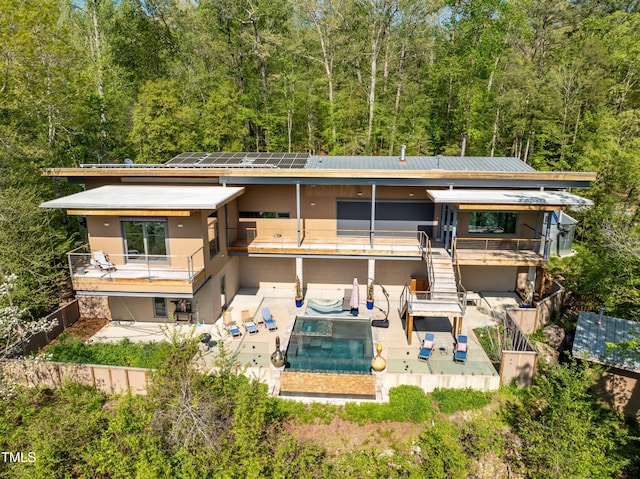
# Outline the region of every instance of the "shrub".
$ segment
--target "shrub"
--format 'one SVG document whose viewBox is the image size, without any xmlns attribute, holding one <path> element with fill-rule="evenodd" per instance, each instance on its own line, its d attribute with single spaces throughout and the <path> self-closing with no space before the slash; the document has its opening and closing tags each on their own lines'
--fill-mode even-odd
<svg viewBox="0 0 640 479">
<path fill-rule="evenodd" d="M 490 403 L 491 394 L 471 389 L 444 389 L 436 388 L 432 394 L 433 399 L 438 402 L 438 409 L 443 413 L 450 414 L 458 411 L 478 409 L 483 407 Z"/>
<path fill-rule="evenodd" d="M 117 366 L 135 367 L 155 369 L 161 366 L 171 353 L 171 345 L 167 342 L 132 343 L 127 337 L 116 343 L 103 343 L 87 344 L 82 340 L 66 335 L 61 335 L 61 341 L 49 347 L 47 351 L 52 361 L 88 364 L 97 364 Z"/>
</svg>

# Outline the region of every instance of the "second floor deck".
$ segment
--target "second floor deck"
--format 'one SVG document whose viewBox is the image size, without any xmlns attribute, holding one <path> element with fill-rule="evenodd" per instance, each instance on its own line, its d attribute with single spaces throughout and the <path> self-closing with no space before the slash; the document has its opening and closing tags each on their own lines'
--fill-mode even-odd
<svg viewBox="0 0 640 479">
<path fill-rule="evenodd" d="M 132 251 L 128 255 L 116 254 L 107 255 L 107 260 L 113 267 L 107 267 L 98 263 L 88 245 L 84 245 L 67 253 L 68 263 L 74 290 L 79 291 L 90 291 L 170 293 L 193 293 L 205 280 L 204 256 L 202 248 L 189 255 L 144 255 Z"/>
</svg>

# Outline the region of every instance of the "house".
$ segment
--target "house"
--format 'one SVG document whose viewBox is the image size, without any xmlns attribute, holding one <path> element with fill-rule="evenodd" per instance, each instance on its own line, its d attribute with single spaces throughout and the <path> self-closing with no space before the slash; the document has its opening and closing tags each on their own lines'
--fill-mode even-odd
<svg viewBox="0 0 640 479">
<path fill-rule="evenodd" d="M 604 367 L 604 371 L 597 384 L 595 390 L 600 397 L 615 409 L 635 418 L 640 419 L 640 359 L 633 351 L 609 349 L 608 345 L 615 345 L 637 340 L 640 329 L 637 321 L 630 320 L 604 315 L 604 308 L 598 313 L 583 311 L 579 313 L 572 349 L 573 356 L 580 359 L 599 364 Z"/>
<path fill-rule="evenodd" d="M 401 307 L 406 318 L 407 342 L 411 341 L 412 317 L 433 315 L 464 316 L 467 298 L 477 291 L 540 291 L 543 272 L 551 253 L 552 217 L 570 207 L 585 207 L 591 202 L 566 190 L 589 187 L 596 174 L 580 172 L 539 172 L 516 158 L 404 156 L 398 156 L 325 156 L 294 153 L 183 153 L 161 165 L 103 164 L 44 170 L 44 175 L 75 178 L 85 184 L 85 191 L 42 203 L 43 207 L 65 209 L 68 214 L 87 217 L 88 244 L 67 253 L 74 290 L 82 302 L 84 313 L 122 320 L 157 321 L 171 318 L 181 300 L 189 306 L 184 318 L 210 324 L 221 316 L 224 307 L 241 287 L 293 287 L 297 275 L 304 287 L 314 284 L 343 284 L 355 276 L 374 279 L 379 284 L 403 288 Z M 114 268 L 95 267 L 95 251 L 106 253 Z"/>
</svg>

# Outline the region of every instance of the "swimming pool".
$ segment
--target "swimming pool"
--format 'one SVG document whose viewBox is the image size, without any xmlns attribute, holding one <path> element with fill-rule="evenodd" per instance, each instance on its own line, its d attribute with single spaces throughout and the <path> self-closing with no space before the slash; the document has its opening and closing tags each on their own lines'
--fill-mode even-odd
<svg viewBox="0 0 640 479">
<path fill-rule="evenodd" d="M 369 320 L 300 316 L 296 318 L 287 349 L 287 369 L 292 371 L 354 373 L 370 374 L 371 360 L 374 355 L 371 330 Z"/>
</svg>

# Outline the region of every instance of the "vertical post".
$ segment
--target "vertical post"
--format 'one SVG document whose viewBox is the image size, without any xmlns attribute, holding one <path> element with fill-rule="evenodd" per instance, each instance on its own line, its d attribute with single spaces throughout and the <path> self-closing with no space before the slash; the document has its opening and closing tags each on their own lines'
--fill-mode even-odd
<svg viewBox="0 0 640 479">
<path fill-rule="evenodd" d="M 303 267 L 303 258 L 301 257 L 296 257 L 295 261 L 296 275 L 300 280 L 301 287 L 304 289 Z"/>
<path fill-rule="evenodd" d="M 375 219 L 375 203 L 376 189 L 376 185 L 374 182 L 371 186 L 371 215 L 370 228 L 371 226 L 370 237 L 370 247 L 374 249 L 374 241 Z"/>
<path fill-rule="evenodd" d="M 301 227 L 300 208 L 300 204 L 301 200 L 300 196 L 300 189 L 301 187 L 299 181 L 296 184 L 296 208 L 297 230 L 297 247 L 299 248 L 301 245 Z"/>
<path fill-rule="evenodd" d="M 444 221 L 443 225 L 444 229 L 444 244 L 445 250 L 449 250 L 450 230 L 449 218 L 450 216 L 449 206 L 448 204 L 444 204 L 445 213 L 444 214 Z"/>
<path fill-rule="evenodd" d="M 552 214 L 553 213 L 549 212 L 547 214 L 546 212 L 547 221 L 545 233 L 544 256 L 545 261 L 549 261 L 550 247 L 550 240 L 549 242 L 551 230 Z"/>
<path fill-rule="evenodd" d="M 458 212 L 457 208 L 453 208 L 453 215 L 451 229 L 451 239 L 452 249 L 453 247 L 453 243 L 457 235 L 457 224 Z"/>
<path fill-rule="evenodd" d="M 445 204 L 441 203 L 440 207 L 437 232 L 436 236 L 436 240 L 439 241 L 443 241 L 443 226 L 444 218 Z"/>
<path fill-rule="evenodd" d="M 368 270 L 367 275 L 370 280 L 376 279 L 375 278 L 375 259 L 368 259 Z"/>
</svg>

